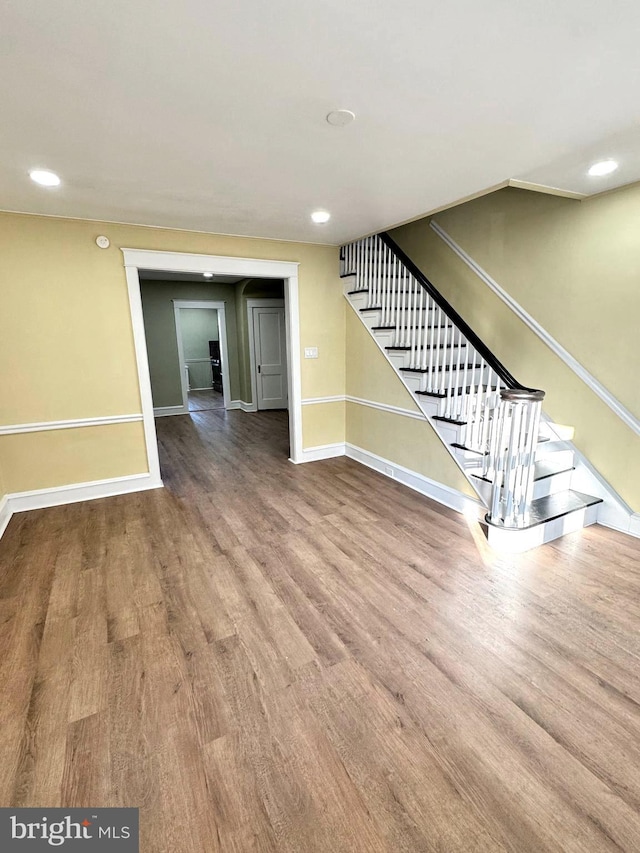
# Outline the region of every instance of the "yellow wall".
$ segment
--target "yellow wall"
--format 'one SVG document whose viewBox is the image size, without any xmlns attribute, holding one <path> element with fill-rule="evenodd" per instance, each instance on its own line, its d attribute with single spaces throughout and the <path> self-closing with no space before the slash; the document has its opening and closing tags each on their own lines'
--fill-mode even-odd
<svg viewBox="0 0 640 853">
<path fill-rule="evenodd" d="M 470 495 L 476 496 L 468 482 L 444 446 L 440 438 L 428 422 L 397 414 L 379 410 L 349 401 L 346 407 L 346 441 L 439 482 Z M 348 396 L 394 406 L 412 411 L 420 411 L 415 400 L 399 379 L 371 336 L 351 307 L 346 305 L 347 362 L 346 391 Z"/>
<path fill-rule="evenodd" d="M 19 434 L 0 437 L 0 446 L 6 490 L 11 493 L 58 486 L 63 484 L 87 482 L 146 472 L 148 470 L 142 423 L 134 422 Z"/>
<path fill-rule="evenodd" d="M 596 197 L 583 202 L 508 188 L 437 214 L 434 218 L 456 242 L 635 415 L 640 417 L 640 348 L 637 343 L 637 329 L 640 316 L 640 242 L 637 237 L 637 222 L 640 215 L 640 186 L 636 185 L 606 196 Z M 546 390 L 545 410 L 555 421 L 575 426 L 575 444 L 635 511 L 640 510 L 640 439 L 442 242 L 423 219 L 392 231 L 393 237 L 521 383 Z"/>
<path fill-rule="evenodd" d="M 338 274 L 338 250 L 330 247 L 24 215 L 0 214 L 0 281 L 2 285 L 2 310 L 0 317 L 0 425 L 19 424 L 137 413 L 140 405 L 123 259 L 120 247 L 200 253 L 299 262 L 301 346 L 319 346 L 319 359 L 301 363 L 303 397 L 344 394 L 344 304 Z M 147 469 L 142 430 L 138 423 L 68 430 L 0 436 L 0 465 L 8 492 L 13 492 L 137 473 Z M 313 443 L 303 438 L 303 445 L 331 443 L 340 432 L 341 414 L 337 414 L 335 423 L 330 417 L 321 429 L 314 429 Z M 111 248 L 101 251 L 94 242 L 97 234 L 105 234 L 111 239 Z"/>
<path fill-rule="evenodd" d="M 328 444 L 343 443 L 345 439 L 345 401 L 335 401 L 326 403 L 307 405 L 303 406 L 303 418 L 304 448 L 310 448 Z"/>
</svg>

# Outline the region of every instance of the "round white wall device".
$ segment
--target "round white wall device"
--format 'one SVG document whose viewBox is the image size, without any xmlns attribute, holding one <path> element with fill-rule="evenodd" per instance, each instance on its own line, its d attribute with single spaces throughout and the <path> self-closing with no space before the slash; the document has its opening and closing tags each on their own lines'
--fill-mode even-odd
<svg viewBox="0 0 640 853">
<path fill-rule="evenodd" d="M 110 241 L 105 235 L 101 235 L 96 238 L 96 243 L 99 248 L 105 249 L 110 246 Z"/>
<path fill-rule="evenodd" d="M 355 120 L 355 113 L 346 109 L 340 109 L 338 110 L 332 111 L 326 116 L 326 120 L 330 125 L 338 127 L 343 127 L 349 124 Z"/>
</svg>

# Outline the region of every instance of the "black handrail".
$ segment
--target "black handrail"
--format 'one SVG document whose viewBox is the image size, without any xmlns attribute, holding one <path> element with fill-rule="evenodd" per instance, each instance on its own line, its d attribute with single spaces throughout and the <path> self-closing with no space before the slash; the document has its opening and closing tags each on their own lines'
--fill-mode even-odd
<svg viewBox="0 0 640 853">
<path fill-rule="evenodd" d="M 404 252 L 387 232 L 382 232 L 378 235 L 382 241 L 401 262 L 421 286 L 427 291 L 434 301 L 463 334 L 468 341 L 509 388 L 533 391 L 538 389 L 530 389 L 518 382 L 441 294 L 422 272 Z"/>
</svg>

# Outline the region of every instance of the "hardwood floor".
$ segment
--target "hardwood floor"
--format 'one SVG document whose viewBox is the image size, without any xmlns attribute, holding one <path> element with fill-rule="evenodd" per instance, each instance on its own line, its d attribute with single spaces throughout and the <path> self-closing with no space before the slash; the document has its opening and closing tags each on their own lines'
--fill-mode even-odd
<svg viewBox="0 0 640 853">
<path fill-rule="evenodd" d="M 445 852 L 640 851 L 640 542 L 595 526 L 526 555 L 498 557 L 462 517 L 345 458 L 297 466 L 287 462 L 288 441 L 285 414 L 211 411 L 157 420 L 165 489 L 14 516 L 0 545 L 0 676 L 0 806 L 140 806 L 142 853 L 441 851 Z"/>
<path fill-rule="evenodd" d="M 205 411 L 211 409 L 220 408 L 224 408 L 224 403 L 223 394 L 213 389 L 203 389 L 188 391 L 188 404 L 189 412 Z"/>
</svg>

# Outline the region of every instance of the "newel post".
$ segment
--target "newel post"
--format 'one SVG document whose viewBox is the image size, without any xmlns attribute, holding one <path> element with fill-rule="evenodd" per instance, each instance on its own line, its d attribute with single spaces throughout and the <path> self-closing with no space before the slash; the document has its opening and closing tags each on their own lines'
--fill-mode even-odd
<svg viewBox="0 0 640 853">
<path fill-rule="evenodd" d="M 530 524 L 530 508 L 533 495 L 535 456 L 542 404 L 545 395 L 543 391 L 517 388 L 500 390 L 500 402 L 494 421 L 490 453 L 491 459 L 490 465 L 494 473 L 490 510 L 486 518 L 489 523 L 507 528 L 523 528 Z"/>
</svg>

